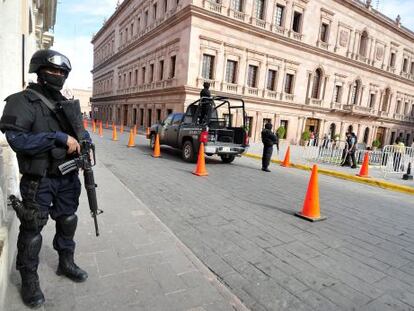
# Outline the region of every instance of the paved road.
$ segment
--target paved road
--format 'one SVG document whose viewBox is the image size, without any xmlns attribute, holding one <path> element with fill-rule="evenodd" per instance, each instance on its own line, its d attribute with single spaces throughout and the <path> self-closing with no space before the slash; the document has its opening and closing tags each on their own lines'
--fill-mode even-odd
<svg viewBox="0 0 414 311">
<path fill-rule="evenodd" d="M 254 159 L 242 158 L 228 166 L 215 159 L 207 159 L 208 178 L 191 175 L 194 165 L 181 162 L 179 153 L 167 148 L 161 148 L 163 158 L 155 159 L 150 156 L 151 152 L 143 138 L 138 136 L 137 147 L 126 148 L 128 136 L 124 134 L 118 142 L 111 142 L 109 131 L 105 131 L 106 138 L 96 138 L 98 158 L 139 197 L 218 278 L 252 310 L 414 310 L 414 210 L 413 197 L 376 188 L 320 175 L 319 179 L 322 214 L 328 217 L 325 222 L 310 223 L 291 215 L 301 209 L 309 177 L 309 172 L 272 166 L 271 174 L 260 171 L 260 162 Z"/>
</svg>

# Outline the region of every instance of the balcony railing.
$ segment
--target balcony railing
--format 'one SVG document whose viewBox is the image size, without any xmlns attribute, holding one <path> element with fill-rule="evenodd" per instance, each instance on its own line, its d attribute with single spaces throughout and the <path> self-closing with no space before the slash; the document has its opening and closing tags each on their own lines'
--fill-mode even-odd
<svg viewBox="0 0 414 311">
<path fill-rule="evenodd" d="M 379 111 L 378 114 L 379 117 L 383 117 L 388 118 L 389 117 L 389 113 L 385 111 Z"/>
<path fill-rule="evenodd" d="M 203 3 L 204 8 L 209 9 L 211 11 L 222 14 L 222 9 L 223 7 L 221 3 L 217 3 L 212 1 L 204 0 Z"/>
<path fill-rule="evenodd" d="M 286 31 L 287 30 L 283 27 L 276 25 L 272 25 L 271 28 L 273 32 L 283 35 L 285 35 Z"/>
<path fill-rule="evenodd" d="M 289 32 L 289 36 L 294 39 L 301 41 L 302 41 L 302 40 L 304 36 L 303 34 L 295 32 L 296 31 L 290 30 Z"/>
<path fill-rule="evenodd" d="M 135 93 L 137 92 L 141 92 L 156 89 L 161 89 L 169 87 L 172 87 L 177 85 L 177 81 L 174 77 L 169 79 L 160 81 L 156 81 L 139 85 L 117 90 L 116 92 L 118 95 Z M 97 97 L 98 97 L 102 95 L 98 95 Z"/>
<path fill-rule="evenodd" d="M 228 16 L 233 17 L 231 18 L 237 19 L 243 21 L 245 21 L 246 15 L 244 12 L 239 11 L 231 9 L 229 9 L 228 14 Z"/>
<path fill-rule="evenodd" d="M 237 93 L 239 89 L 239 86 L 236 84 L 231 83 L 223 82 L 221 86 L 221 90 L 225 92 L 233 93 Z"/>
<path fill-rule="evenodd" d="M 328 50 L 329 46 L 330 45 L 326 42 L 324 42 L 320 40 L 317 41 L 317 46 L 320 48 L 327 50 Z"/>
<path fill-rule="evenodd" d="M 342 105 L 340 103 L 332 102 L 331 105 L 331 109 L 342 109 Z"/>
<path fill-rule="evenodd" d="M 395 113 L 394 115 L 394 119 L 404 121 L 404 117 L 406 117 L 402 114 L 399 114 Z"/>
<path fill-rule="evenodd" d="M 244 92 L 242 93 L 249 95 L 258 96 L 259 92 L 258 93 L 258 88 L 255 88 L 247 86 L 245 87 L 244 88 Z"/>
<path fill-rule="evenodd" d="M 210 85 L 210 89 L 216 90 L 216 89 L 218 90 L 219 85 L 218 81 L 210 79 L 202 78 L 204 77 L 201 77 L 197 78 L 197 87 L 199 88 L 203 88 L 203 86 L 204 82 L 208 82 Z"/>
<path fill-rule="evenodd" d="M 265 90 L 265 94 L 264 92 L 265 97 L 276 100 L 279 99 L 280 95 L 278 92 L 271 90 Z"/>
<path fill-rule="evenodd" d="M 294 101 L 294 96 L 293 94 L 283 93 L 282 98 L 287 101 Z"/>
<path fill-rule="evenodd" d="M 309 102 L 310 105 L 317 106 L 322 106 L 322 101 L 321 99 L 317 99 L 311 98 Z"/>
<path fill-rule="evenodd" d="M 259 27 L 264 29 L 266 28 L 266 24 L 268 24 L 264 20 L 253 17 L 251 17 L 251 24 Z"/>
</svg>

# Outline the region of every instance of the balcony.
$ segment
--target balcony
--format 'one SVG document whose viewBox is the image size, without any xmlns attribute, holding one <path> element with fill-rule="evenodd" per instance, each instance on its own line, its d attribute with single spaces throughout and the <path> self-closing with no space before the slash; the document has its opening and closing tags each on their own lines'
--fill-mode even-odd
<svg viewBox="0 0 414 311">
<path fill-rule="evenodd" d="M 348 111 L 355 114 L 364 115 L 371 115 L 375 113 L 374 109 L 369 107 L 354 105 L 343 105 L 342 109 L 346 111 Z"/>
<path fill-rule="evenodd" d="M 228 16 L 238 20 L 240 20 L 244 22 L 246 18 L 246 14 L 243 12 L 231 9 L 229 9 L 228 14 Z"/>
<path fill-rule="evenodd" d="M 266 29 L 266 24 L 268 24 L 264 20 L 253 17 L 251 17 L 251 24 L 257 26 L 261 28 Z"/>
<path fill-rule="evenodd" d="M 320 40 L 317 41 L 317 46 L 322 49 L 328 50 L 329 46 L 330 45 L 326 42 L 324 42 Z"/>
<path fill-rule="evenodd" d="M 330 106 L 331 106 L 331 109 L 335 109 L 339 110 L 342 109 L 342 105 L 340 103 L 332 102 Z"/>
<path fill-rule="evenodd" d="M 308 103 L 313 106 L 317 106 L 321 107 L 322 105 L 322 100 L 320 99 L 311 98 Z"/>
<path fill-rule="evenodd" d="M 385 111 L 379 111 L 378 114 L 379 117 L 388 118 L 389 117 L 389 113 Z"/>
<path fill-rule="evenodd" d="M 223 92 L 234 93 L 238 93 L 239 89 L 239 88 L 238 84 L 229 83 L 225 82 L 224 82 L 222 83 L 221 84 L 221 89 Z"/>
<path fill-rule="evenodd" d="M 292 30 L 289 30 L 289 37 L 299 41 L 302 41 L 303 39 L 304 35 L 300 33 L 298 33 Z"/>
<path fill-rule="evenodd" d="M 257 88 L 246 86 L 243 90 L 243 94 L 254 96 L 258 96 L 259 95 L 259 91 L 258 88 Z"/>
<path fill-rule="evenodd" d="M 272 31 L 281 35 L 285 35 L 286 33 L 286 29 L 284 27 L 276 25 L 272 25 L 271 28 Z"/>
<path fill-rule="evenodd" d="M 286 101 L 293 102 L 294 100 L 294 96 L 293 94 L 283 93 L 282 95 L 282 99 L 284 99 Z"/>
<path fill-rule="evenodd" d="M 222 13 L 222 9 L 223 7 L 221 3 L 217 3 L 212 1 L 204 0 L 203 3 L 203 7 L 209 10 L 220 14 Z"/>
<path fill-rule="evenodd" d="M 218 90 L 219 86 L 219 85 L 218 81 L 210 79 L 206 79 L 206 78 L 199 77 L 198 79 L 197 77 L 197 87 L 201 89 L 203 88 L 203 86 L 204 82 L 208 82 L 210 85 L 210 89 L 214 90 Z"/>
<path fill-rule="evenodd" d="M 264 95 L 267 98 L 275 100 L 279 99 L 280 95 L 278 92 L 271 90 L 265 90 Z"/>
<path fill-rule="evenodd" d="M 394 115 L 394 119 L 404 121 L 405 117 L 403 114 L 399 114 L 395 113 Z"/>
</svg>

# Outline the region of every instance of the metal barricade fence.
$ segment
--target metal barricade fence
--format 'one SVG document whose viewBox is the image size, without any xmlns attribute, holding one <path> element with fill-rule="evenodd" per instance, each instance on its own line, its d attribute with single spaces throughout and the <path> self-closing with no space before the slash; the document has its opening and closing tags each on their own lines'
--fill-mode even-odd
<svg viewBox="0 0 414 311">
<path fill-rule="evenodd" d="M 404 173 L 407 169 L 409 163 L 414 164 L 414 147 L 408 147 L 396 145 L 388 145 L 383 147 L 382 153 L 381 166 L 381 170 L 384 174 L 384 178 L 387 174 L 396 173 Z"/>
<path fill-rule="evenodd" d="M 341 165 L 344 153 L 345 143 L 344 141 L 331 141 L 325 144 L 324 143 L 319 146 L 308 146 L 304 147 L 303 153 L 303 157 L 306 161 L 313 162 L 319 162 L 336 165 Z"/>
</svg>

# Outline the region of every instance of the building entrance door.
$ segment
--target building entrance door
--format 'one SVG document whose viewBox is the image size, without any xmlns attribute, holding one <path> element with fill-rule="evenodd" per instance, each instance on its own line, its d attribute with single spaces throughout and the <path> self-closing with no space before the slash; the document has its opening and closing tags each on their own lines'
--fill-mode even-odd
<svg viewBox="0 0 414 311">
<path fill-rule="evenodd" d="M 308 118 L 306 121 L 305 127 L 305 131 L 313 132 L 315 135 L 316 138 L 318 136 L 315 134 L 319 133 L 319 126 L 320 120 L 318 119 Z"/>
<path fill-rule="evenodd" d="M 384 146 L 385 130 L 385 128 L 383 127 L 379 127 L 377 130 L 376 136 L 376 140 L 379 140 L 381 142 L 381 146 Z"/>
<path fill-rule="evenodd" d="M 124 111 L 123 121 L 122 121 L 125 127 L 126 125 L 127 127 L 128 115 L 128 107 L 129 106 L 125 105 L 124 106 L 123 113 Z"/>
</svg>

